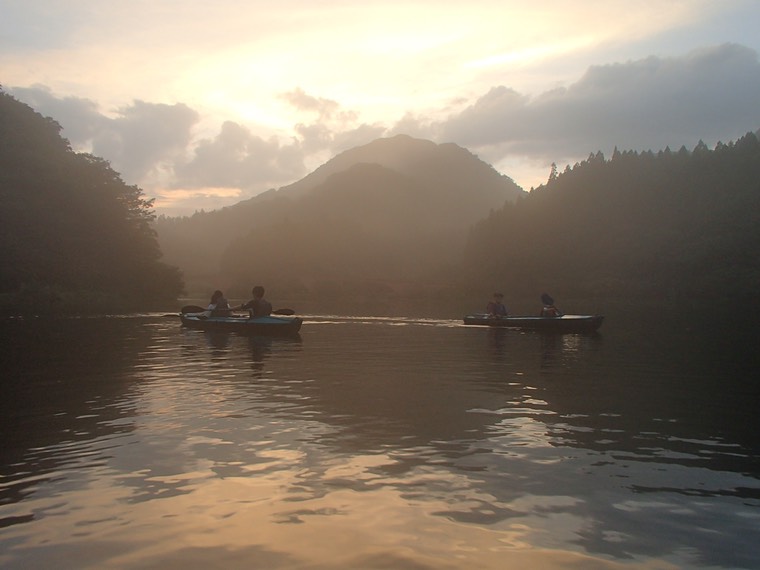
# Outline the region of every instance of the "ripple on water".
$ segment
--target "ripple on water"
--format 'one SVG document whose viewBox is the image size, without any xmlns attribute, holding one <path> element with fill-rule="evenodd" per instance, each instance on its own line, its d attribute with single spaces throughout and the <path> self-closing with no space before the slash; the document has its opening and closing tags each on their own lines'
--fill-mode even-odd
<svg viewBox="0 0 760 570">
<path fill-rule="evenodd" d="M 371 568 L 637 567 L 750 568 L 759 554 L 753 536 L 760 510 L 756 444 L 743 425 L 755 408 L 734 400 L 732 417 L 725 414 L 729 378 L 720 377 L 717 389 L 706 376 L 628 340 L 570 335 L 549 339 L 539 335 L 465 328 L 458 321 L 311 315 L 298 339 L 256 339 L 181 329 L 175 321 L 157 316 L 78 322 L 76 337 L 58 336 L 44 359 L 13 357 L 19 381 L 4 409 L 14 425 L 0 473 L 0 566 L 47 567 L 64 560 L 73 567 L 113 568 L 166 567 Z M 77 348 L 87 361 L 69 356 Z"/>
</svg>

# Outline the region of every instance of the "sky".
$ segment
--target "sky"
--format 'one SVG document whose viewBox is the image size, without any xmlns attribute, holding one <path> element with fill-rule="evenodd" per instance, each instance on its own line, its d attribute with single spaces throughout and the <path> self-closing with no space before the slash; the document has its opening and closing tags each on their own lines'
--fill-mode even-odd
<svg viewBox="0 0 760 570">
<path fill-rule="evenodd" d="M 128 184 L 136 184 L 155 201 L 156 214 L 183 215 L 220 208 L 296 181 L 342 151 L 380 138 L 402 134 L 465 147 L 527 190 L 546 182 L 553 162 L 562 170 L 600 151 L 608 158 L 615 149 L 641 151 L 730 142 L 760 127 L 760 0 L 587 0 L 571 3 L 564 0 L 435 0 L 281 0 L 275 3 L 256 0 L 129 0 L 0 0 L 0 85 L 4 91 L 58 122 L 74 150 L 105 157 Z"/>
</svg>

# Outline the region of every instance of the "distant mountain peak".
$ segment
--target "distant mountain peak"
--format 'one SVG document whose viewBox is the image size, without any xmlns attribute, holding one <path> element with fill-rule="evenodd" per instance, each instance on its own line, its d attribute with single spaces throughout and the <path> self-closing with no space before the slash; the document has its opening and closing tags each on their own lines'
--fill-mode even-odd
<svg viewBox="0 0 760 570">
<path fill-rule="evenodd" d="M 405 134 L 400 134 L 390 137 L 377 139 L 369 143 L 342 152 L 299 181 L 278 190 L 279 195 L 295 198 L 308 194 L 315 188 L 321 185 L 332 175 L 346 170 L 359 163 L 376 164 L 418 180 L 428 182 L 452 181 L 452 177 L 461 180 L 462 184 L 477 184 L 484 192 L 499 193 L 503 192 L 503 200 L 513 199 L 524 191 L 510 178 L 500 174 L 490 165 L 482 161 L 468 150 L 453 143 L 438 144 L 429 140 L 416 138 Z"/>
<path fill-rule="evenodd" d="M 166 256 L 187 270 L 188 274 L 204 275 L 219 263 L 220 252 L 227 252 L 229 274 L 241 271 L 237 254 L 245 250 L 255 251 L 265 242 L 271 260 L 288 260 L 299 250 L 312 252 L 313 258 L 302 262 L 328 276 L 331 267 L 345 266 L 347 258 L 373 261 L 372 274 L 401 275 L 384 262 L 409 268 L 431 267 L 458 255 L 469 227 L 524 193 L 520 187 L 466 149 L 452 143 L 440 144 L 406 135 L 397 135 L 344 151 L 298 182 L 174 226 L 165 223 L 159 231 Z M 304 277 L 315 271 L 301 267 Z M 345 244 L 352 244 L 349 252 L 344 250 Z M 281 263 L 272 263 L 272 268 L 280 267 Z M 258 251 L 257 260 L 265 254 Z"/>
</svg>

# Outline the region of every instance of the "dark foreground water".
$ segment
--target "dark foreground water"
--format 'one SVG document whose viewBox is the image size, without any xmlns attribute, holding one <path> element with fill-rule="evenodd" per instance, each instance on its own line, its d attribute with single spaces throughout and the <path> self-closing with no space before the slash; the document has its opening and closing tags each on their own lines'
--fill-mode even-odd
<svg viewBox="0 0 760 570">
<path fill-rule="evenodd" d="M 554 336 L 464 327 L 457 321 L 309 316 L 298 340 L 213 335 L 182 329 L 175 319 L 157 314 L 114 318 L 6 322 L 1 325 L 2 380 L 0 478 L 0 565 L 4 568 L 292 568 L 296 569 L 601 568 L 760 568 L 760 415 L 754 343 L 736 332 L 710 334 L 681 327 L 629 327 L 608 319 L 598 336 Z"/>
</svg>

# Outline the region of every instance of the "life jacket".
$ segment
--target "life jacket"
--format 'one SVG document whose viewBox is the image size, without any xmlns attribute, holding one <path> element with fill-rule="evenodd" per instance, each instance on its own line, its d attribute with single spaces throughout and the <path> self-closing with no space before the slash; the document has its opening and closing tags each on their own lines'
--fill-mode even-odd
<svg viewBox="0 0 760 570">
<path fill-rule="evenodd" d="M 210 304 L 207 310 L 211 311 L 210 312 L 210 316 L 215 317 L 226 317 L 231 315 L 231 311 L 228 302 L 225 298 L 221 298 L 216 304 Z"/>
</svg>

